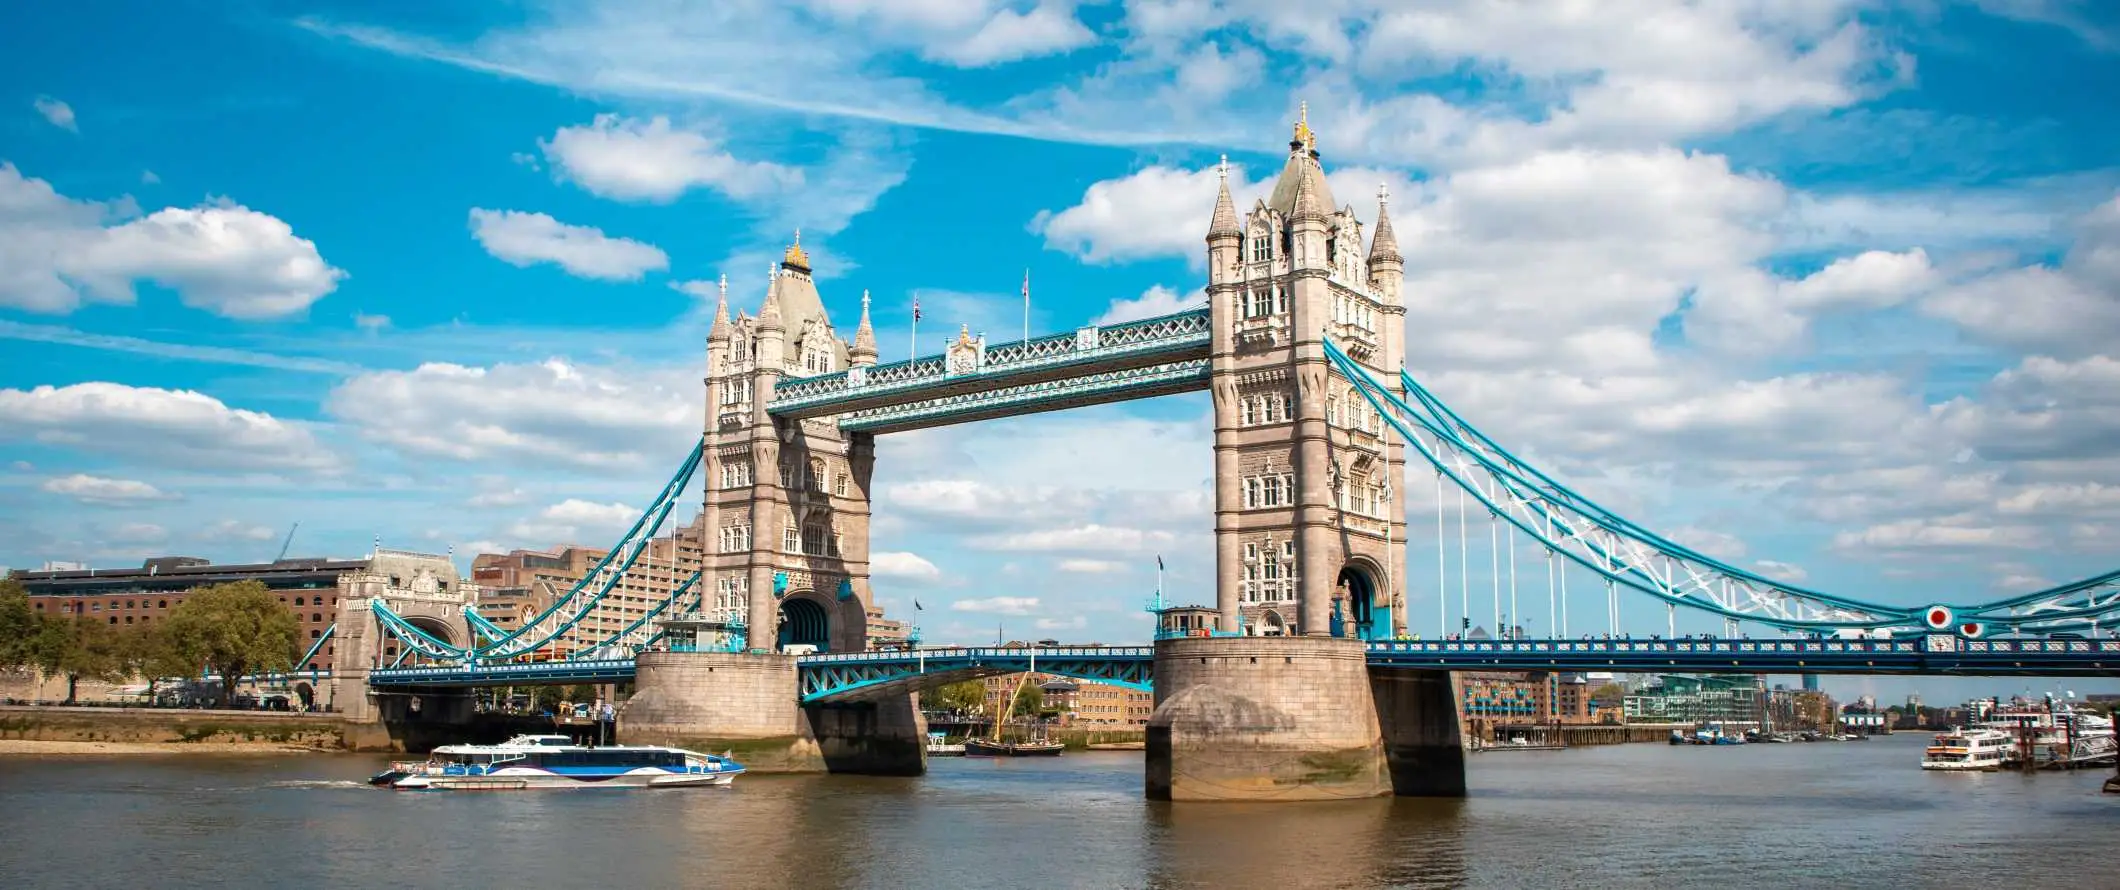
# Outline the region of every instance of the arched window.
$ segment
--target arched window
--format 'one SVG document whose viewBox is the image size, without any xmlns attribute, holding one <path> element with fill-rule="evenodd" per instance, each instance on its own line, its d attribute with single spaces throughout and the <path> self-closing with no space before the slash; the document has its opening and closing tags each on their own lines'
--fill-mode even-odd
<svg viewBox="0 0 2120 890">
<path fill-rule="evenodd" d="M 299 596 L 295 598 L 294 603 L 295 606 L 301 606 L 305 604 L 304 598 Z"/>
<path fill-rule="evenodd" d="M 167 608 L 168 606 L 167 600 L 157 600 L 157 608 Z"/>
<path fill-rule="evenodd" d="M 313 622 L 320 622 L 324 619 L 321 613 L 313 613 L 310 620 Z"/>
</svg>

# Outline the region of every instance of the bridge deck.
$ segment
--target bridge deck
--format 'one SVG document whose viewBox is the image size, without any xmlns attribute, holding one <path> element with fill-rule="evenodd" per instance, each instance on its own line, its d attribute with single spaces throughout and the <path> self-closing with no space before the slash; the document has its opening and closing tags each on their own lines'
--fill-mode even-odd
<svg viewBox="0 0 2120 890">
<path fill-rule="evenodd" d="M 1371 667 L 1449 670 L 1620 671 L 1626 672 L 2019 676 L 2120 675 L 2120 640 L 1966 640 L 1939 635 L 1920 639 L 1878 640 L 1795 640 L 1791 639 L 1404 641 L 1370 643 L 1368 660 Z M 815 655 L 797 659 L 803 701 L 824 701 L 877 696 L 974 676 L 1033 670 L 1141 690 L 1152 684 L 1153 647 L 1055 647 L 1051 648 L 953 648 Z M 368 676 L 371 686 L 461 687 L 612 682 L 633 677 L 633 659 L 373 670 Z"/>
</svg>

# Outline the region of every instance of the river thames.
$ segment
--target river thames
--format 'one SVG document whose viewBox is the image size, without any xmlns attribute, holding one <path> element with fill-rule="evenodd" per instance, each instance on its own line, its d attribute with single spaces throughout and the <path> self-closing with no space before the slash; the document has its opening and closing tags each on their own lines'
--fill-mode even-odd
<svg viewBox="0 0 2120 890">
<path fill-rule="evenodd" d="M 1923 733 L 1862 742 L 1705 748 L 1644 745 L 1472 756 L 1468 800 L 1384 799 L 1331 804 L 1167 805 L 1143 801 L 1139 753 L 1078 753 L 1042 760 L 937 760 L 923 779 L 746 776 L 725 789 L 467 794 L 388 793 L 361 784 L 382 760 L 367 756 L 15 757 L 0 761 L 0 881 L 9 888 L 215 887 L 504 887 L 1107 888 L 1875 886 L 2109 886 L 2111 846 L 2120 835 L 2120 797 L 2098 793 L 2110 769 L 2072 774 L 1935 774 L 1918 770 Z"/>
</svg>

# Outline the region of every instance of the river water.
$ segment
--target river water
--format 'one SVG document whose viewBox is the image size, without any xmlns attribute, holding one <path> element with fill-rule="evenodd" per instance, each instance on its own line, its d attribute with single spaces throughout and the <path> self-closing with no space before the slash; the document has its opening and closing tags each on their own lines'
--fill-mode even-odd
<svg viewBox="0 0 2120 890">
<path fill-rule="evenodd" d="M 1468 800 L 1385 799 L 1328 804 L 1172 805 L 1143 801 L 1141 754 L 1093 752 L 1036 760 L 936 760 L 922 779 L 746 776 L 724 789 L 467 794 L 386 792 L 360 782 L 383 761 L 366 756 L 65 758 L 20 756 L 0 760 L 0 887 L 451 888 L 903 888 L 1712 887 L 2120 887 L 2111 860 L 2120 836 L 2120 796 L 2098 793 L 2107 771 L 2044 775 L 1923 773 L 1917 767 L 1925 734 L 1906 734 L 1862 743 L 1687 747 L 1641 744 L 1551 752 L 1497 752 L 1472 756 Z"/>
</svg>

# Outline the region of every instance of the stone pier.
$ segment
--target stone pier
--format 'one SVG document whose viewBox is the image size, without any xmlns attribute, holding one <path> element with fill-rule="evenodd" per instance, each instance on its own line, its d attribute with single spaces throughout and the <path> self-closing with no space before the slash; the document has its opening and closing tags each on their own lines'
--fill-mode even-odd
<svg viewBox="0 0 2120 890">
<path fill-rule="evenodd" d="M 771 654 L 643 652 L 637 658 L 635 695 L 619 711 L 620 736 L 629 744 L 663 744 L 716 754 L 728 753 L 752 771 L 764 773 L 827 772 L 878 775 L 919 775 L 925 771 L 925 726 L 914 695 L 871 701 L 801 706 L 795 656 Z"/>
<path fill-rule="evenodd" d="M 1152 799 L 1179 801 L 1309 801 L 1383 796 L 1463 796 L 1465 788 L 1455 680 L 1446 672 L 1387 671 L 1371 676 L 1363 641 L 1325 637 L 1224 637 L 1159 640 L 1155 647 L 1156 705 L 1147 730 L 1146 793 Z"/>
<path fill-rule="evenodd" d="M 1385 747 L 1369 685 L 1363 642 L 1327 637 L 1225 637 L 1158 640 L 1155 657 L 1155 707 L 1147 729 L 1147 797 L 1175 801 L 1238 800 L 1325 800 L 1381 796 L 1391 792 Z"/>
</svg>

